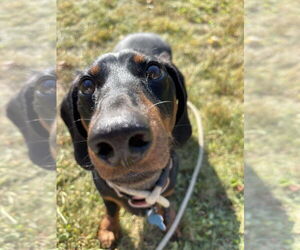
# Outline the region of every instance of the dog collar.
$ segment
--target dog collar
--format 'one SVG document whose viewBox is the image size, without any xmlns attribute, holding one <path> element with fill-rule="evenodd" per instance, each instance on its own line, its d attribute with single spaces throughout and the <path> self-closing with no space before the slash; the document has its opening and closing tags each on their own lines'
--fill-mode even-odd
<svg viewBox="0 0 300 250">
<path fill-rule="evenodd" d="M 170 206 L 170 202 L 166 198 L 162 196 L 162 193 L 166 190 L 170 183 L 169 174 L 173 166 L 173 162 L 172 157 L 169 162 L 168 166 L 163 169 L 161 174 L 152 191 L 144 190 L 138 190 L 125 187 L 117 185 L 112 182 L 108 181 L 106 181 L 107 185 L 113 189 L 117 194 L 120 198 L 121 197 L 127 196 L 129 205 L 136 208 L 146 208 L 151 207 L 155 204 L 157 203 L 166 208 Z M 142 204 L 136 204 L 132 201 L 135 200 L 143 200 L 146 201 Z"/>
</svg>

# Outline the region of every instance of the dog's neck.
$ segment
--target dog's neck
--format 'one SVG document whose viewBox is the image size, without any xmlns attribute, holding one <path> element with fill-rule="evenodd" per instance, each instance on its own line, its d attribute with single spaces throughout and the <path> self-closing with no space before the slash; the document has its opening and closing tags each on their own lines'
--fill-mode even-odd
<svg viewBox="0 0 300 250">
<path fill-rule="evenodd" d="M 129 201 L 129 204 L 133 207 L 142 207 L 149 206 L 149 207 L 154 205 L 157 203 L 163 206 L 164 207 L 169 207 L 169 202 L 166 198 L 162 196 L 162 193 L 167 189 L 169 184 L 170 184 L 169 173 L 173 166 L 173 161 L 171 157 L 170 160 L 166 167 L 162 170 L 160 175 L 154 186 L 151 191 L 147 190 L 143 190 L 133 189 L 127 187 L 116 185 L 115 183 L 108 181 L 106 181 L 107 185 L 111 187 L 116 192 L 119 197 L 124 197 L 124 196 L 128 197 Z M 143 200 L 141 199 L 145 199 L 145 203 L 143 204 L 138 205 L 134 203 L 134 200 Z"/>
</svg>

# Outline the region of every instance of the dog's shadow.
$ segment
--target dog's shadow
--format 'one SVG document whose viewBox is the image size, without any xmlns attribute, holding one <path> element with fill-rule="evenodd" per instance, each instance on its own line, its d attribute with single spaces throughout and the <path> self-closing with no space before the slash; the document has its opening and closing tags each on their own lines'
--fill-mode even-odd
<svg viewBox="0 0 300 250">
<path fill-rule="evenodd" d="M 281 201 L 274 196 L 270 189 L 257 174 L 251 166 L 246 164 L 245 169 L 245 180 L 247 188 L 245 190 L 245 198 L 246 202 L 245 211 L 245 243 L 249 249 L 274 249 L 274 245 L 278 249 L 293 249 L 294 238 L 293 231 L 294 224 L 290 219 Z"/>
<path fill-rule="evenodd" d="M 205 155 L 200 174 L 191 199 L 189 202 L 179 226 L 183 236 L 177 241 L 168 243 L 165 249 L 200 249 L 216 249 L 221 246 L 229 246 L 233 249 L 238 249 L 240 242 L 240 223 L 237 218 L 232 203 L 228 197 L 226 191 L 214 169 L 210 164 Z M 175 209 L 177 211 L 184 197 L 195 166 L 198 152 L 198 143 L 193 137 L 182 149 L 178 150 L 180 161 L 179 172 L 175 189 L 175 193 L 171 197 L 171 203 Z M 155 249 L 164 235 L 157 227 L 148 224 L 145 218 L 143 226 L 143 230 L 140 231 L 138 248 L 136 248 L 125 230 L 123 237 L 119 245 L 120 249 Z"/>
</svg>

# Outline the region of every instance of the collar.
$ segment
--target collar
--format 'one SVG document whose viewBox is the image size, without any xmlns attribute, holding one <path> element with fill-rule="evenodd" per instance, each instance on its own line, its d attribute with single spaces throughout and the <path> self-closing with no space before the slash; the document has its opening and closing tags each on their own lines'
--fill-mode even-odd
<svg viewBox="0 0 300 250">
<path fill-rule="evenodd" d="M 138 190 L 125 187 L 117 185 L 112 182 L 106 181 L 107 185 L 115 191 L 119 197 L 124 197 L 128 198 L 129 205 L 135 208 L 146 208 L 151 207 L 157 203 L 164 207 L 170 207 L 170 202 L 166 198 L 162 196 L 162 193 L 169 187 L 170 181 L 169 175 L 171 170 L 173 166 L 173 162 L 172 157 L 167 166 L 163 169 L 161 174 L 158 180 L 155 185 L 151 191 L 147 190 Z"/>
</svg>

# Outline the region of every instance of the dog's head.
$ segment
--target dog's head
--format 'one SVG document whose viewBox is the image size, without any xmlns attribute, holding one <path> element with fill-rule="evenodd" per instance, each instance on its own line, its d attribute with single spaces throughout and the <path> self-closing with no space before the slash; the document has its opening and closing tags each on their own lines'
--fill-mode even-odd
<svg viewBox="0 0 300 250">
<path fill-rule="evenodd" d="M 42 72 L 36 73 L 30 78 L 16 95 L 11 99 L 7 105 L 7 116 L 18 128 L 24 137 L 28 150 L 30 159 L 36 164 L 44 168 L 54 169 L 55 163 L 54 159 L 55 149 L 55 145 L 54 141 L 55 135 L 55 128 L 54 123 L 56 111 L 56 77 L 53 70 L 47 70 Z"/>
<path fill-rule="evenodd" d="M 191 135 L 191 129 L 187 114 L 187 96 L 183 76 L 173 64 L 163 55 L 147 55 L 131 50 L 123 50 L 116 53 L 105 54 L 95 61 L 91 67 L 77 77 L 62 104 L 61 111 L 62 117 L 71 132 L 75 151 L 75 157 L 80 166 L 88 169 L 95 167 L 101 177 L 119 184 L 135 187 L 149 188 L 158 178 L 162 169 L 168 164 L 172 147 L 183 144 Z"/>
</svg>

